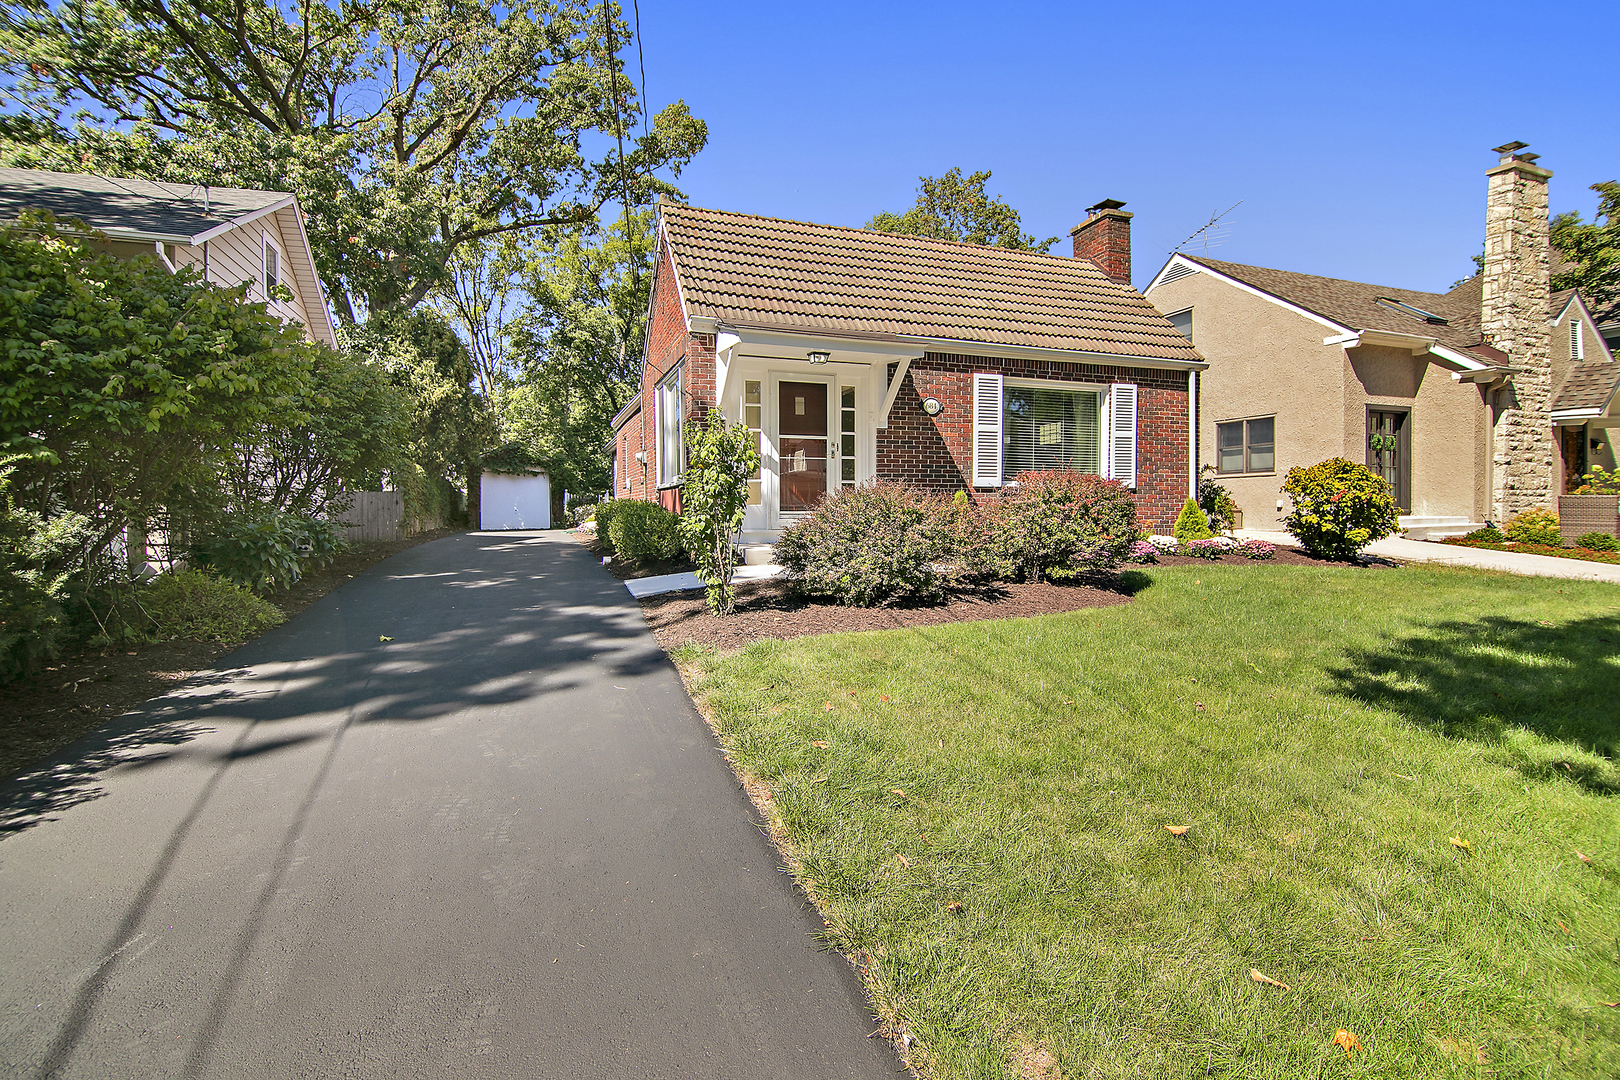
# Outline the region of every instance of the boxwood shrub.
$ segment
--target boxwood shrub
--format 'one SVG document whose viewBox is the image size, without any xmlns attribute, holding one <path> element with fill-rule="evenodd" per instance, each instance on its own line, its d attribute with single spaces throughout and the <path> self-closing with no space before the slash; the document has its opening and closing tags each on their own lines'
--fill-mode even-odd
<svg viewBox="0 0 1620 1080">
<path fill-rule="evenodd" d="M 641 562 L 667 562 L 679 557 L 685 552 L 678 525 L 678 516 L 654 502 L 626 499 L 615 500 L 609 516 L 608 535 L 612 551 L 622 557 Z M 601 529 L 600 508 L 598 512 L 599 534 Z"/>
</svg>

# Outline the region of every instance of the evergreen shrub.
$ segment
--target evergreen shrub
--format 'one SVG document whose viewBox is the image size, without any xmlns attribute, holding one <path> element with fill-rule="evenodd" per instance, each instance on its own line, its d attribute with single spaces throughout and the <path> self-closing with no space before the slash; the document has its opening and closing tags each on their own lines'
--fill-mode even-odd
<svg viewBox="0 0 1620 1080">
<path fill-rule="evenodd" d="M 1196 502 L 1189 497 L 1185 501 L 1173 528 L 1173 534 L 1180 543 L 1187 544 L 1196 540 L 1210 539 L 1215 535 L 1209 526 L 1209 520 Z"/>
<path fill-rule="evenodd" d="M 608 533 L 612 551 L 619 556 L 641 563 L 668 562 L 680 557 L 684 551 L 678 516 L 654 502 L 615 499 L 616 506 L 610 515 Z"/>
<path fill-rule="evenodd" d="M 1613 536 L 1606 533 L 1596 532 L 1592 532 L 1581 535 L 1576 541 L 1576 546 L 1587 550 L 1612 552 L 1620 549 L 1620 542 Z"/>
<path fill-rule="evenodd" d="M 285 620 L 284 614 L 271 603 L 247 589 L 197 570 L 180 570 L 158 576 L 139 589 L 138 602 L 150 620 L 149 633 L 159 639 L 177 637 L 217 641 L 227 645 L 240 644 Z"/>
<path fill-rule="evenodd" d="M 1398 509 L 1389 483 L 1365 465 L 1334 457 L 1310 467 L 1293 467 L 1286 476 L 1281 490 L 1290 497 L 1294 506 L 1284 520 L 1285 527 L 1310 552 L 1321 557 L 1351 559 L 1369 544 L 1394 534 L 1398 529 Z"/>
</svg>

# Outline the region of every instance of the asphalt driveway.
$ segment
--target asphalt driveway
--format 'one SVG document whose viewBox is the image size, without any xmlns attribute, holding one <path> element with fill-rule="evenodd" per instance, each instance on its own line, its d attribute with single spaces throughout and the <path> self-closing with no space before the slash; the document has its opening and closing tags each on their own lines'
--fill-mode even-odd
<svg viewBox="0 0 1620 1080">
<path fill-rule="evenodd" d="M 0 811 L 0 1056 L 6 1076 L 117 1077 L 738 1077 L 887 1077 L 904 1070 L 874 1028 L 853 973 L 812 937 L 819 926 L 756 827 L 754 814 L 626 590 L 563 534 L 465 534 L 396 555 L 227 659 L 220 671 L 155 702 L 4 789 Z"/>
</svg>

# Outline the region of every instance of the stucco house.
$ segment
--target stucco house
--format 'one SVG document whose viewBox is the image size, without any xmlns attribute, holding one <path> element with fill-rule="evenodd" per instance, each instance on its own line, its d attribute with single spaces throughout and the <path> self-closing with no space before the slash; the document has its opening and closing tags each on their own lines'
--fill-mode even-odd
<svg viewBox="0 0 1620 1080">
<path fill-rule="evenodd" d="M 1488 174 L 1486 259 L 1482 273 L 1444 293 L 1423 292 L 1225 262 L 1183 253 L 1171 256 L 1145 293 L 1195 344 L 1211 366 L 1202 378 L 1198 461 L 1212 466 L 1243 511 L 1245 528 L 1279 529 L 1286 504 L 1278 489 L 1288 469 L 1338 456 L 1364 462 L 1390 480 L 1402 509 L 1402 524 L 1412 536 L 1455 534 L 1554 501 L 1594 465 L 1614 467 L 1613 427 L 1620 426 L 1620 370 L 1583 299 L 1573 291 L 1550 293 L 1546 169 L 1512 143 Z"/>
<path fill-rule="evenodd" d="M 1026 469 L 1071 467 L 1119 479 L 1134 489 L 1143 524 L 1166 529 L 1196 482 L 1191 444 L 1197 376 L 1206 364 L 1192 344 L 1130 285 L 1129 214 L 1109 200 L 1073 230 L 1075 258 L 797 222 L 663 203 L 659 209 L 657 250 L 640 395 L 614 419 L 613 494 L 679 507 L 684 424 L 714 408 L 757 433 L 763 464 L 751 487 L 742 541 L 767 544 L 832 490 L 879 478 L 908 481 L 931 490 L 989 496 Z"/>
<path fill-rule="evenodd" d="M 24 209 L 47 209 L 60 220 L 76 218 L 107 237 L 107 248 L 119 256 L 153 255 L 172 271 L 195 266 L 210 282 L 232 286 L 247 282 L 247 300 L 267 303 L 269 310 L 284 321 L 302 325 L 311 340 L 335 346 L 335 333 L 295 195 L 282 192 L 176 184 L 84 174 L 0 168 L 0 220 L 14 221 Z"/>
</svg>

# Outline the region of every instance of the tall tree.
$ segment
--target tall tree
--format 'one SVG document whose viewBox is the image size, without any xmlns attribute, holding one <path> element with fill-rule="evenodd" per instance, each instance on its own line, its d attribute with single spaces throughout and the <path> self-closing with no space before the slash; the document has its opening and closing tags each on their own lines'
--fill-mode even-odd
<svg viewBox="0 0 1620 1080">
<path fill-rule="evenodd" d="M 988 170 L 976 172 L 964 178 L 959 167 L 939 177 L 921 176 L 916 204 L 903 214 L 880 213 L 867 223 L 867 229 L 1020 250 L 1043 251 L 1059 240 L 1054 236 L 1042 240 L 1023 232 L 1019 213 L 1001 200 L 987 195 L 985 185 L 992 175 Z"/>
<path fill-rule="evenodd" d="M 1571 266 L 1553 277 L 1554 289 L 1577 288 L 1595 309 L 1603 309 L 1620 298 L 1620 183 L 1610 181 L 1592 185 L 1591 190 L 1599 194 L 1599 206 L 1593 222 L 1583 222 L 1578 211 L 1556 215 L 1551 222 L 1551 242 Z"/>
<path fill-rule="evenodd" d="M 461 248 L 485 239 L 549 226 L 589 224 L 609 199 L 643 203 L 674 188 L 655 173 L 676 174 L 706 142 L 706 126 L 677 101 L 635 135 L 641 107 L 617 56 L 630 34 L 611 0 L 594 5 L 578 0 L 235 0 L 14 0 L 0 27 L 0 67 L 10 78 L 16 100 L 53 125 L 12 121 L 0 128 L 7 163 L 293 191 L 301 197 L 319 270 L 341 320 L 354 323 L 365 311 L 407 311 L 450 278 L 450 262 Z"/>
</svg>

